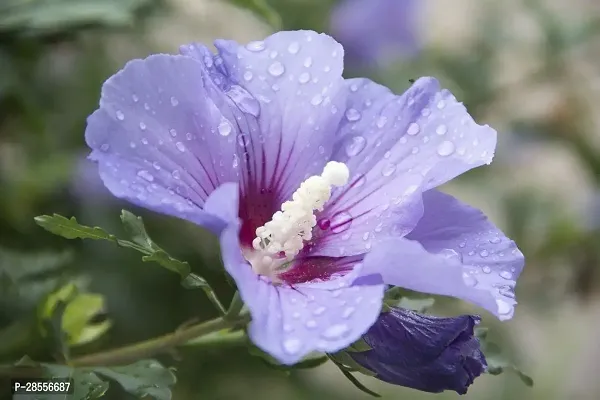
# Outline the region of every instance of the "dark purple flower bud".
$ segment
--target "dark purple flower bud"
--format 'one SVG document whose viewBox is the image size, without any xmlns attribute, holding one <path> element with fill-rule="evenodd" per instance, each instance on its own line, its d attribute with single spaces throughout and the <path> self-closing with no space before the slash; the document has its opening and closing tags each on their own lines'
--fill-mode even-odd
<svg viewBox="0 0 600 400">
<path fill-rule="evenodd" d="M 452 390 L 464 395 L 476 377 L 483 373 L 487 365 L 478 340 L 474 335 L 474 326 L 479 323 L 480 317 L 465 315 L 457 317 L 439 317 L 424 315 L 409 310 L 393 308 L 390 312 L 382 313 L 377 321 L 364 336 L 364 339 L 372 349 L 364 352 L 355 352 L 349 353 L 356 362 L 375 373 L 377 378 L 386 382 L 428 392 L 437 393 L 446 390 Z"/>
</svg>

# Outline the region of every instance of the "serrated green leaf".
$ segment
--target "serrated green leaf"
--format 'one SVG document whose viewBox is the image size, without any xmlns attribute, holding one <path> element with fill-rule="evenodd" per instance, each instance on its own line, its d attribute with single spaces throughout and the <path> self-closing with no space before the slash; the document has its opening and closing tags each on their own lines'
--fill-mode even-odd
<svg viewBox="0 0 600 400">
<path fill-rule="evenodd" d="M 281 19 L 278 13 L 268 4 L 266 0 L 229 0 L 229 2 L 237 6 L 248 10 L 256 15 L 265 21 L 274 28 L 278 30 L 281 26 Z"/>
<path fill-rule="evenodd" d="M 171 392 L 170 387 L 176 383 L 176 378 L 172 370 L 166 368 L 158 362 L 154 360 L 142 360 L 130 365 L 115 367 L 95 367 L 93 371 L 120 384 L 124 390 L 138 397 L 149 396 L 157 400 L 171 400 Z"/>
<path fill-rule="evenodd" d="M 84 239 L 116 241 L 116 239 L 114 235 L 108 233 L 101 228 L 97 227 L 91 227 L 79 224 L 75 217 L 67 218 L 58 214 L 53 214 L 53 216 L 43 215 L 34 218 L 35 222 L 43 228 L 54 234 L 70 239 Z"/>
<path fill-rule="evenodd" d="M 120 218 L 126 230 L 129 234 L 134 242 L 142 247 L 147 249 L 151 252 L 156 251 L 160 249 L 150 238 L 146 231 L 143 221 L 141 217 L 137 216 L 126 210 L 122 210 Z"/>
<path fill-rule="evenodd" d="M 142 261 L 148 262 L 152 261 L 157 263 L 166 268 L 174 272 L 179 274 L 183 279 L 187 278 L 190 273 L 191 269 L 187 262 L 183 262 L 173 258 L 163 250 L 158 250 L 150 255 L 142 257 Z"/>
</svg>

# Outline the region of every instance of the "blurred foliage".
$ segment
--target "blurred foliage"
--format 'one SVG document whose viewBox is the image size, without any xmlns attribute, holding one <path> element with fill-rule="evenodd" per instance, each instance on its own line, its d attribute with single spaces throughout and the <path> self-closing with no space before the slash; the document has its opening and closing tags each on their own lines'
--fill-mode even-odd
<svg viewBox="0 0 600 400">
<path fill-rule="evenodd" d="M 221 270 L 213 239 L 197 227 L 130 207 L 145 220 L 126 212 L 116 218 L 123 204 L 106 194 L 95 174 L 86 175 L 80 165 L 87 152 L 83 139 L 86 118 L 97 106 L 101 83 L 121 66 L 124 52 L 133 56 L 140 43 L 151 48 L 156 35 L 172 35 L 166 29 L 153 31 L 157 18 L 168 18 L 172 9 L 193 6 L 182 0 L 4 0 L 0 5 L 0 362 L 13 364 L 25 354 L 29 356 L 20 363 L 41 367 L 48 376 L 74 376 L 81 397 L 132 398 L 147 394 L 157 398 L 190 398 L 226 399 L 246 397 L 249 391 L 273 399 L 362 398 L 346 382 L 330 384 L 342 374 L 323 367 L 314 375 L 280 366 L 253 347 L 249 353 L 239 335 L 220 332 L 173 353 L 119 368 L 70 368 L 56 364 L 64 359 L 172 332 L 192 320 L 205 320 L 218 315 L 210 301 L 233 298 L 233 289 Z M 362 70 L 347 69 L 347 76 L 367 75 L 398 92 L 409 86 L 409 79 L 424 75 L 436 76 L 461 99 L 476 118 L 499 126 L 499 142 L 512 145 L 498 151 L 496 162 L 459 178 L 454 191 L 478 193 L 481 204 L 492 204 L 499 223 L 525 253 L 528 263 L 518 287 L 520 304 L 516 322 L 501 325 L 485 317 L 506 353 L 486 339 L 485 351 L 493 371 L 513 369 L 526 384 L 531 380 L 506 359 L 522 361 L 522 337 L 535 322 L 556 319 L 561 305 L 575 297 L 583 308 L 597 301 L 600 284 L 600 228 L 596 209 L 575 205 L 588 193 L 600 192 L 600 151 L 597 144 L 598 128 L 588 84 L 574 64 L 576 55 L 583 53 L 597 61 L 600 24 L 599 12 L 581 12 L 581 19 L 569 20 L 543 0 L 518 0 L 521 16 L 531 20 L 540 37 L 534 44 L 525 41 L 502 2 L 481 1 L 472 39 L 461 43 L 460 50 L 433 42 L 416 57 L 385 67 Z M 249 9 L 249 14 L 275 28 L 329 30 L 329 16 L 335 0 L 228 0 L 233 6 Z M 532 150 L 544 149 L 555 144 L 574 157 L 587 185 L 585 193 L 568 193 L 567 200 L 558 195 L 571 190 L 554 183 L 555 191 L 548 191 L 538 177 L 526 179 L 531 169 Z M 536 379 L 536 387 L 525 392 L 509 375 L 496 384 L 479 379 L 468 399 L 562 399 L 563 381 L 556 378 Z M 474 311 L 448 299 L 408 298 L 388 296 L 388 304 L 443 314 Z M 560 100 L 541 113 L 522 113 L 505 105 L 542 87 L 552 89 Z M 498 79 L 508 53 L 513 59 L 525 54 L 536 59 L 535 68 L 521 73 L 515 82 Z M 365 385 L 390 398 L 431 398 L 413 391 L 386 388 L 366 378 Z M 40 229 L 38 225 L 69 238 L 102 239 L 67 242 Z M 336 364 L 352 380 L 353 368 L 337 355 Z M 321 354 L 300 364 L 312 368 L 327 360 Z M 553 334 L 550 329 L 532 342 L 548 343 Z M 201 0 L 208 19 L 216 4 Z M 583 398 L 597 398 L 590 380 Z M 558 362 L 559 377 L 575 367 Z M 76 216 L 80 221 L 105 228 L 92 228 L 59 215 Z M 542 360 L 529 362 L 536 372 L 545 370 Z M 199 20 L 197 37 L 211 37 Z M 177 365 L 179 382 L 173 389 L 174 377 L 169 365 Z M 244 21 L 222 20 L 223 26 L 244 25 Z M 153 261 L 165 268 L 151 268 L 143 261 Z M 222 346 L 208 346 L 216 336 Z M 142 253 L 118 249 L 115 243 Z M 203 290 L 182 290 L 181 279 L 186 286 Z M 180 38 L 172 37 L 173 52 Z"/>
</svg>

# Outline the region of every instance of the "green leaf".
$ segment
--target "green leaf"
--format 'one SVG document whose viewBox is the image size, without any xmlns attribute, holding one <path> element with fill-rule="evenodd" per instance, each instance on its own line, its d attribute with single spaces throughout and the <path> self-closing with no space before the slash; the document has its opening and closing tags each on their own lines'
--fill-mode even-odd
<svg viewBox="0 0 600 400">
<path fill-rule="evenodd" d="M 129 234 L 134 242 L 146 249 L 152 252 L 160 249 L 151 239 L 147 233 L 142 219 L 141 217 L 137 216 L 126 210 L 122 210 L 120 218 L 126 230 Z"/>
<path fill-rule="evenodd" d="M 433 306 L 435 302 L 435 298 L 426 298 L 420 299 L 404 297 L 397 303 L 397 307 L 398 307 L 419 312 L 424 312 Z"/>
<path fill-rule="evenodd" d="M 347 348 L 343 351 L 352 352 L 361 352 L 368 351 L 372 349 L 371 346 L 368 345 L 365 340 L 361 338 L 352 344 Z"/>
<path fill-rule="evenodd" d="M 96 373 L 87 369 L 74 369 L 64 365 L 42 364 L 42 365 L 47 372 L 47 376 L 51 378 L 69 378 L 73 380 L 73 394 L 68 398 L 74 400 L 89 400 L 101 398 L 105 394 L 109 387 L 109 383 L 100 379 Z"/>
<path fill-rule="evenodd" d="M 383 307 L 384 311 L 389 311 L 389 308 L 402 308 L 412 310 L 418 312 L 424 312 L 434 305 L 435 299 L 430 297 L 423 297 L 420 295 L 399 287 L 392 287 L 385 292 L 384 299 L 384 305 Z"/>
<path fill-rule="evenodd" d="M 248 348 L 249 353 L 254 356 L 258 357 L 269 367 L 276 370 L 288 373 L 294 370 L 301 369 L 311 369 L 322 365 L 328 361 L 329 357 L 321 353 L 315 352 L 310 353 L 297 363 L 291 366 L 282 364 L 268 354 L 264 352 L 256 346 L 250 345 Z"/>
<path fill-rule="evenodd" d="M 0 31 L 14 31 L 27 35 L 38 35 L 62 33 L 70 30 L 92 26 L 127 26 L 133 23 L 136 12 L 143 6 L 151 2 L 151 0 L 55 0 L 51 1 L 43 0 L 31 0 L 27 1 L 17 0 L 5 0 L 4 4 L 0 5 Z"/>
<path fill-rule="evenodd" d="M 145 396 L 149 396 L 157 400 L 171 400 L 171 392 L 170 387 L 176 383 L 176 378 L 172 370 L 166 368 L 158 362 L 154 360 L 143 360 L 127 366 L 111 367 L 97 367 L 93 369 L 94 372 L 115 381 L 121 385 L 124 390 L 140 398 Z"/>
<path fill-rule="evenodd" d="M 498 375 L 502 373 L 506 370 L 509 370 L 516 374 L 525 385 L 529 387 L 532 387 L 534 383 L 533 379 L 529 376 L 521 371 L 518 367 L 505 356 L 500 346 L 495 343 L 488 340 L 487 337 L 488 332 L 486 328 L 475 328 L 475 335 L 479 338 L 482 351 L 484 354 L 488 365 L 486 372 L 492 375 Z"/>
<path fill-rule="evenodd" d="M 78 223 L 75 217 L 67 218 L 58 214 L 53 214 L 53 216 L 43 215 L 34 218 L 35 222 L 43 228 L 54 234 L 70 239 L 84 239 L 101 240 L 116 241 L 115 236 L 106 232 L 102 228 L 85 226 Z"/>
<path fill-rule="evenodd" d="M 229 0 L 229 2 L 241 8 L 247 9 L 265 21 L 273 27 L 273 28 L 278 29 L 281 27 L 281 19 L 278 13 L 270 6 L 266 0 Z"/>
<path fill-rule="evenodd" d="M 357 388 L 365 393 L 378 398 L 382 396 L 369 389 L 360 382 L 357 378 L 353 376 L 351 372 L 338 362 L 334 358 L 332 360 L 340 370 L 345 377 Z"/>
<path fill-rule="evenodd" d="M 163 250 L 158 250 L 150 255 L 142 257 L 142 260 L 146 262 L 155 262 L 159 264 L 169 270 L 173 272 L 177 273 L 185 280 L 190 274 L 191 269 L 188 263 L 177 260 L 172 257 Z"/>
<path fill-rule="evenodd" d="M 350 372 L 359 372 L 364 375 L 371 376 L 377 375 L 372 371 L 362 366 L 355 361 L 346 351 L 341 351 L 336 353 L 328 353 L 329 358 L 333 360 L 338 366 L 342 366 L 346 370 Z"/>
<path fill-rule="evenodd" d="M 75 284 L 70 283 L 50 295 L 44 303 L 40 306 L 39 317 L 42 324 L 42 332 L 61 338 L 60 342 L 64 355 L 65 346 L 76 346 L 88 343 L 97 339 L 111 327 L 111 322 L 107 320 L 92 324 L 93 319 L 105 309 L 105 299 L 100 295 L 79 292 Z M 43 326 L 48 326 L 49 321 L 50 331 Z"/>
</svg>

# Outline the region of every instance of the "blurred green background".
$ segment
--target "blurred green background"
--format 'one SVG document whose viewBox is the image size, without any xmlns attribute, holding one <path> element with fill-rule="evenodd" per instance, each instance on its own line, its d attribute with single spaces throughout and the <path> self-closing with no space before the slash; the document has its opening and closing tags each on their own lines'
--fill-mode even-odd
<svg viewBox="0 0 600 400">
<path fill-rule="evenodd" d="M 122 233 L 119 214 L 122 207 L 144 217 L 151 238 L 207 279 L 222 297 L 229 300 L 234 290 L 223 277 L 214 239 L 195 226 L 141 210 L 112 198 L 100 182 L 94 167 L 85 161 L 84 120 L 98 105 L 100 85 L 128 60 L 158 52 L 175 53 L 179 45 L 193 41 L 209 43 L 216 38 L 229 38 L 244 42 L 262 38 L 277 29 L 311 29 L 328 32 L 334 0 L 4 0 L 0 4 L 0 361 L 11 362 L 26 354 L 38 360 L 52 360 L 39 338 L 35 321 L 36 308 L 49 292 L 72 278 L 87 291 L 104 295 L 106 315 L 113 325 L 98 341 L 71 349 L 76 355 L 169 333 L 188 320 L 213 318 L 217 314 L 202 292 L 182 289 L 176 276 L 154 264 L 142 262 L 138 253 L 106 243 L 71 241 L 49 234 L 34 223 L 35 215 L 56 213 L 77 217 L 82 224 L 100 226 L 113 233 Z M 418 54 L 397 58 L 394 62 L 347 69 L 347 77 L 365 75 L 399 92 L 407 88 L 409 79 L 433 74 L 463 102 L 479 122 L 491 124 L 499 133 L 496 158 L 493 165 L 470 172 L 443 189 L 485 211 L 521 248 L 528 262 L 516 289 L 519 303 L 514 320 L 502 324 L 484 312 L 483 324 L 491 327 L 491 335 L 535 381 L 534 388 L 526 388 L 513 373 L 479 378 L 464 398 L 487 400 L 591 400 L 600 398 L 600 339 L 600 112 L 600 3 L 594 0 L 422 0 L 409 17 L 417 21 Z M 370 398 L 353 387 L 332 364 L 287 375 L 269 368 L 243 348 L 223 346 L 215 349 L 189 348 L 159 359 L 166 365 L 177 367 L 179 380 L 173 392 L 174 399 L 361 399 Z M 363 382 L 389 399 L 458 398 L 456 394 L 431 395 L 384 384 L 361 376 Z M 432 313 L 451 314 L 481 311 L 453 299 L 436 303 Z M 107 398 L 131 398 L 112 386 Z M 378 20 L 364 21 L 376 30 Z"/>
</svg>

